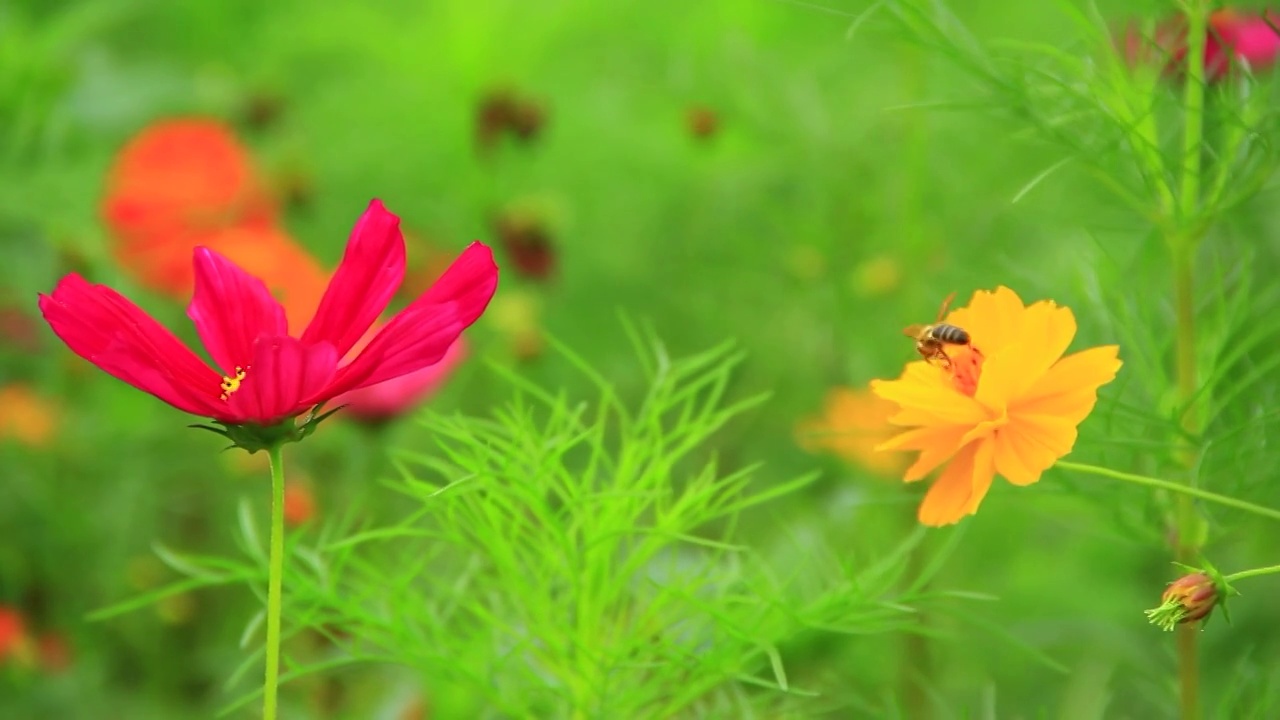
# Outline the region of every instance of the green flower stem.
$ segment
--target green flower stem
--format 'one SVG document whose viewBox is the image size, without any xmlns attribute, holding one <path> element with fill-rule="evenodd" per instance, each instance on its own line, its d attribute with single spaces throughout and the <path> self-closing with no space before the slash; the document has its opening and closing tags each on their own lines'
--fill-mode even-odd
<svg viewBox="0 0 1280 720">
<path fill-rule="evenodd" d="M 1181 483 L 1135 474 L 1122 472 L 1103 467 L 1066 461 L 1057 461 L 1056 467 L 1068 470 L 1110 478 L 1148 487 L 1158 488 L 1178 494 L 1191 500 L 1198 499 L 1234 508 L 1280 521 L 1280 511 L 1231 497 L 1214 493 Z"/>
<path fill-rule="evenodd" d="M 1265 575 L 1280 573 L 1280 565 L 1276 565 L 1266 567 L 1258 568 L 1242 571 L 1223 577 L 1223 580 L 1228 583 L 1236 580 Z"/>
<path fill-rule="evenodd" d="M 1194 313 L 1193 261 L 1200 233 L 1196 228 L 1200 225 L 1202 153 L 1205 94 L 1204 62 L 1209 8 L 1209 0 L 1185 0 L 1184 11 L 1187 21 L 1187 37 L 1186 76 L 1183 101 L 1183 129 L 1178 224 L 1182 230 L 1171 244 L 1174 264 L 1177 323 L 1176 353 L 1178 393 L 1182 403 L 1182 427 L 1188 437 L 1197 437 L 1201 430 L 1196 398 L 1198 383 Z M 1198 660 L 1197 653 L 1198 634 L 1189 626 L 1182 626 L 1177 635 L 1180 694 L 1180 717 L 1184 720 L 1195 720 L 1200 717 Z M 1182 494 L 1177 504 L 1177 557 L 1180 562 L 1192 562 L 1199 549 L 1202 536 L 1200 521 L 1191 494 Z M 1184 465 L 1188 471 L 1187 483 L 1190 490 L 1194 480 L 1191 475 L 1196 463 L 1196 448 L 1187 447 L 1184 456 Z"/>
<path fill-rule="evenodd" d="M 268 590 L 266 616 L 265 676 L 263 690 L 263 720 L 276 720 L 281 628 L 282 586 L 284 551 L 284 478 L 282 459 L 282 445 L 276 444 L 268 448 L 272 481 L 272 495 Z"/>
</svg>

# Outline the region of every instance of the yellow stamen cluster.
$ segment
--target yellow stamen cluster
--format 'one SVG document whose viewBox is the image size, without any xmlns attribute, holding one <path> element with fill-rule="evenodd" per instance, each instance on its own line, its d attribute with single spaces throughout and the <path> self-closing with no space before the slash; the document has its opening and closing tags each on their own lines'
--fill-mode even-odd
<svg viewBox="0 0 1280 720">
<path fill-rule="evenodd" d="M 234 377 L 224 376 L 220 385 L 223 391 L 220 397 L 221 400 L 226 401 L 229 399 L 230 395 L 237 391 L 245 377 L 249 366 L 241 367 L 236 365 Z"/>
</svg>

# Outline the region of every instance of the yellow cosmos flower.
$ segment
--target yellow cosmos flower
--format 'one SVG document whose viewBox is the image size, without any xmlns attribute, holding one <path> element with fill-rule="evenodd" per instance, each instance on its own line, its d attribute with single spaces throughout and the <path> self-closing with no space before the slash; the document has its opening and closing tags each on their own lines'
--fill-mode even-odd
<svg viewBox="0 0 1280 720">
<path fill-rule="evenodd" d="M 889 423 L 889 418 L 898 411 L 898 406 L 865 390 L 843 387 L 836 387 L 827 392 L 822 416 L 804 420 L 796 428 L 797 440 L 801 447 L 810 452 L 830 452 L 849 463 L 860 466 L 875 474 L 890 476 L 901 473 L 907 464 L 907 456 L 902 453 L 876 452 L 877 446 L 894 435 L 898 428 Z"/>
<path fill-rule="evenodd" d="M 1002 286 L 992 292 L 976 291 L 968 306 L 951 312 L 943 321 L 968 330 L 972 346 L 949 346 L 950 367 L 918 361 L 909 363 L 898 380 L 873 380 L 872 391 L 899 406 L 890 423 L 909 429 L 877 446 L 877 451 L 919 451 L 919 455 L 903 476 L 906 482 L 917 481 L 946 464 L 918 510 L 920 523 L 933 526 L 951 524 L 976 511 L 997 473 L 1015 485 L 1030 485 L 1074 446 L 1078 426 L 1095 407 L 1098 388 L 1112 380 L 1121 366 L 1116 345 L 1100 346 L 1062 357 L 1078 329 L 1071 310 L 1046 300 L 1026 306 L 1014 291 Z"/>
<path fill-rule="evenodd" d="M 10 437 L 33 447 L 42 447 L 49 443 L 56 429 L 59 415 L 57 408 L 25 385 L 19 384 L 0 386 L 0 439 Z"/>
</svg>

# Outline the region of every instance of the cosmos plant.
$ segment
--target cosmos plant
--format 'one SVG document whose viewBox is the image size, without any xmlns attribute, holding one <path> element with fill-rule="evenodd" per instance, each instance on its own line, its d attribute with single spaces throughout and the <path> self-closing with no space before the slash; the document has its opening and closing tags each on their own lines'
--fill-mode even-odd
<svg viewBox="0 0 1280 720">
<path fill-rule="evenodd" d="M 39 307 L 52 330 L 71 350 L 107 373 L 187 413 L 212 420 L 213 425 L 198 426 L 217 432 L 250 454 L 265 449 L 271 462 L 273 496 L 267 608 L 264 718 L 276 718 L 284 547 L 284 478 L 280 447 L 313 434 L 320 422 L 340 408 L 322 412 L 325 404 L 342 395 L 408 375 L 441 362 L 466 328 L 480 317 L 496 290 L 498 271 L 488 247 L 478 242 L 469 246 L 435 283 L 383 326 L 358 352 L 355 347 L 385 309 L 404 277 L 406 254 L 398 218 L 374 199 L 353 228 L 342 262 L 328 284 L 313 318 L 300 333 L 291 334 L 285 310 L 263 283 L 214 250 L 199 246 L 194 253 L 194 293 L 187 312 L 217 369 L 213 368 L 139 307 L 111 288 L 90 283 L 75 273 L 65 276 L 49 295 L 40 294 Z"/>
</svg>

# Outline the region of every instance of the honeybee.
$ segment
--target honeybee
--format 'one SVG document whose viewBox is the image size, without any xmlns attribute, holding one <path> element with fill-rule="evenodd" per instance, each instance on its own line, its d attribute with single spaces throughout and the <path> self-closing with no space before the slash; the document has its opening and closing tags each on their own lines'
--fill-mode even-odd
<svg viewBox="0 0 1280 720">
<path fill-rule="evenodd" d="M 971 340 L 968 332 L 961 327 L 941 322 L 954 296 L 953 292 L 943 301 L 934 324 L 925 325 L 913 324 L 904 329 L 904 334 L 914 339 L 916 349 L 927 363 L 936 360 L 941 361 L 944 368 L 950 368 L 951 361 L 945 350 L 946 345 L 969 346 Z"/>
</svg>

